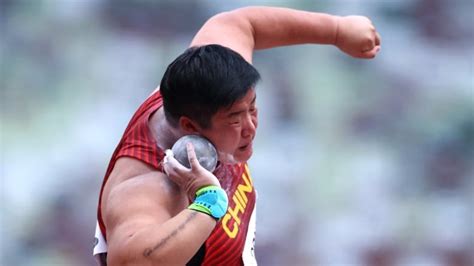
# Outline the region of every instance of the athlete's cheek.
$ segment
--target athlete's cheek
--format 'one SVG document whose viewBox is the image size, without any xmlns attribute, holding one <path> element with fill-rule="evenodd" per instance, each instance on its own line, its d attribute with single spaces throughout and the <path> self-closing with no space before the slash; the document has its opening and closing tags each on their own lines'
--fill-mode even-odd
<svg viewBox="0 0 474 266">
<path fill-rule="evenodd" d="M 254 114 L 252 114 L 251 120 L 256 130 L 258 127 L 258 111 L 255 111 Z"/>
</svg>

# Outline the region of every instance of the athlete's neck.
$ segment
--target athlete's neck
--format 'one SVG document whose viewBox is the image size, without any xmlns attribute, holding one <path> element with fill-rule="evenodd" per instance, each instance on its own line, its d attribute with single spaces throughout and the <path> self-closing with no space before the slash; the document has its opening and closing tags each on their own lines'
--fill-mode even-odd
<svg viewBox="0 0 474 266">
<path fill-rule="evenodd" d="M 175 127 L 169 123 L 165 117 L 164 110 L 161 106 L 152 116 L 149 121 L 149 126 L 155 140 L 156 140 L 157 144 L 162 150 L 171 149 L 172 145 L 184 134 L 180 129 Z"/>
</svg>

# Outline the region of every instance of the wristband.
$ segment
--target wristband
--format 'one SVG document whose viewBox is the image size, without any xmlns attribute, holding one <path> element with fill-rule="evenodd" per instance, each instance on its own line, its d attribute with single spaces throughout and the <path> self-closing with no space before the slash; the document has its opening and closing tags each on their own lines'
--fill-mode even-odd
<svg viewBox="0 0 474 266">
<path fill-rule="evenodd" d="M 210 185 L 212 186 L 206 186 L 200 189 L 196 193 L 196 197 L 194 201 L 188 208 L 189 209 L 205 213 L 209 215 L 218 220 L 226 213 L 228 205 L 228 198 L 226 193 L 221 187 Z"/>
</svg>

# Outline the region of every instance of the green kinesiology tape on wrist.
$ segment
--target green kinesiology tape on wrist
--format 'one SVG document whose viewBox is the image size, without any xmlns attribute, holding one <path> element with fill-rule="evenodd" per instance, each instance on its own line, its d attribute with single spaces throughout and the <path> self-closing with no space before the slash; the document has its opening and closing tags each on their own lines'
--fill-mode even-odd
<svg viewBox="0 0 474 266">
<path fill-rule="evenodd" d="M 196 192 L 196 197 L 194 201 L 188 208 L 189 209 L 197 211 L 208 214 L 216 219 L 219 219 L 226 213 L 228 205 L 228 198 L 226 192 L 221 188 L 217 186 L 207 186 L 200 189 Z"/>
</svg>

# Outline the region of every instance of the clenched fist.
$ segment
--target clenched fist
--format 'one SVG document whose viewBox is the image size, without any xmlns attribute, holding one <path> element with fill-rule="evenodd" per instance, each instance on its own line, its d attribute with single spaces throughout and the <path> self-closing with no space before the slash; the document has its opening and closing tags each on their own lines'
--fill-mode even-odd
<svg viewBox="0 0 474 266">
<path fill-rule="evenodd" d="M 348 16 L 344 17 L 338 17 L 338 28 L 335 41 L 335 45 L 344 52 L 354 57 L 361 58 L 373 58 L 380 49 L 380 36 L 371 21 L 367 17 L 359 16 Z"/>
<path fill-rule="evenodd" d="M 171 150 L 167 150 L 163 165 L 164 170 L 168 177 L 186 192 L 190 201 L 193 201 L 196 195 L 197 190 L 205 186 L 214 185 L 219 187 L 221 186 L 216 176 L 212 173 L 200 165 L 195 153 L 193 145 L 187 142 L 186 147 L 190 165 L 190 169 L 182 165 L 175 159 Z"/>
</svg>

